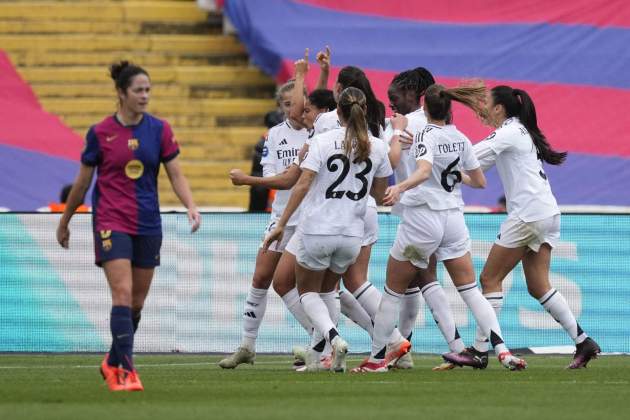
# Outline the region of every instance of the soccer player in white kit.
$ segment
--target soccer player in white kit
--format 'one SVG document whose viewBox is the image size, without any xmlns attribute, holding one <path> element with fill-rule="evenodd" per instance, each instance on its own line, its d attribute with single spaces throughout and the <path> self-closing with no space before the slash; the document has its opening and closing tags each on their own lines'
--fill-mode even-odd
<svg viewBox="0 0 630 420">
<path fill-rule="evenodd" d="M 297 254 L 296 277 L 302 305 L 315 327 L 333 347 L 332 371 L 345 372 L 345 357 L 348 345 L 339 335 L 331 316 L 332 309 L 321 299 L 320 293 L 329 277 L 338 282 L 338 277 L 325 275 L 328 270 L 338 275 L 343 274 L 358 257 L 363 243 L 365 218 L 367 209 L 368 195 L 371 191 L 380 199 L 387 185 L 387 179 L 392 173 L 386 146 L 382 141 L 369 135 L 365 116 L 367 111 L 365 95 L 358 88 L 346 88 L 339 97 L 338 114 L 343 127 L 314 137 L 310 146 L 308 155 L 301 164 L 302 172 L 282 216 L 265 241 L 265 248 L 277 240 L 282 242 L 287 223 L 303 200 L 298 231 L 291 242 L 296 242 Z"/>
<path fill-rule="evenodd" d="M 566 154 L 553 150 L 538 126 L 534 103 L 525 91 L 507 86 L 495 86 L 488 94 L 483 118 L 491 125 L 497 128 L 489 137 L 474 146 L 474 150 L 484 170 L 496 165 L 504 189 L 507 202 L 507 218 L 503 223 L 496 241 L 492 247 L 480 277 L 484 295 L 499 314 L 503 304 L 502 280 L 521 261 L 529 292 L 562 327 L 576 344 L 574 359 L 568 367 L 572 369 L 583 367 L 600 352 L 599 345 L 582 330 L 564 297 L 549 282 L 550 252 L 560 238 L 560 211 L 543 168 L 543 162 L 557 166 L 565 161 Z M 454 361 L 473 364 L 488 351 L 487 336 L 478 330 L 474 347 L 462 356 L 454 357 Z"/>
<path fill-rule="evenodd" d="M 386 130 L 385 138 L 390 139 L 390 161 L 394 169 L 396 183 L 402 182 L 409 176 L 407 165 L 401 162 L 408 162 L 410 145 L 406 140 L 404 130 L 413 135 L 420 134 L 427 124 L 427 119 L 421 104 L 421 100 L 429 86 L 435 83 L 433 76 L 426 68 L 419 67 L 396 74 L 388 89 L 388 96 L 390 103 L 390 107 L 395 113 Z M 401 333 L 407 340 L 411 342 L 412 331 L 416 320 L 419 304 L 419 295 L 422 295 L 449 347 L 450 351 L 458 353 L 465 349 L 464 343 L 456 327 L 455 321 L 445 293 L 437 279 L 435 255 L 429 259 L 428 268 L 419 270 L 416 277 L 403 296 L 401 306 L 398 327 Z M 395 366 L 406 366 L 412 360 L 409 354 L 402 357 Z M 403 206 L 398 203 L 393 206 L 391 213 L 400 217 L 402 213 Z M 445 370 L 452 369 L 454 365 L 441 364 L 433 370 Z"/>
<path fill-rule="evenodd" d="M 284 249 L 295 229 L 299 216 L 297 212 L 286 224 L 284 240 L 274 244 L 266 253 L 259 249 L 256 260 L 256 266 L 250 288 L 246 299 L 243 320 L 242 340 L 240 346 L 233 354 L 219 362 L 219 367 L 231 369 L 243 363 L 253 364 L 255 357 L 255 344 L 259 329 L 265 313 L 267 300 L 267 294 L 277 267 Z M 298 121 L 287 118 L 284 122 L 270 129 L 264 147 L 261 162 L 263 169 L 263 177 L 270 177 L 283 172 L 292 165 L 310 134 Z M 290 190 L 277 191 L 273 204 L 271 216 L 265 231 L 265 235 L 271 232 L 284 209 L 290 194 Z M 290 82 L 278 88 L 277 100 L 284 113 L 288 116 L 290 105 L 291 92 L 294 88 L 294 84 Z M 285 263 L 281 265 L 291 265 Z"/>
<path fill-rule="evenodd" d="M 525 362 L 513 356 L 503 342 L 496 314 L 477 288 L 470 250 L 470 238 L 464 219 L 460 183 L 480 188 L 485 186 L 485 178 L 467 137 L 446 121 L 450 119 L 452 99 L 478 110 L 480 101 L 485 97 L 485 89 L 482 85 L 449 89 L 439 85 L 433 85 L 426 90 L 424 110 L 429 122 L 422 133 L 414 139 L 410 156 L 406 163 L 409 167 L 409 178 L 387 189 L 383 203 L 391 205 L 400 200 L 403 206 L 402 219 L 388 262 L 385 290 L 375 320 L 374 334 L 371 356 L 352 372 L 387 372 L 387 364 L 384 359 L 387 340 L 394 328 L 398 315 L 401 297 L 420 269 L 426 269 L 431 255 L 435 254 L 437 260 L 443 262 L 460 294 L 484 332 L 489 336 L 501 362 L 506 367 L 514 370 L 526 368 Z"/>
</svg>

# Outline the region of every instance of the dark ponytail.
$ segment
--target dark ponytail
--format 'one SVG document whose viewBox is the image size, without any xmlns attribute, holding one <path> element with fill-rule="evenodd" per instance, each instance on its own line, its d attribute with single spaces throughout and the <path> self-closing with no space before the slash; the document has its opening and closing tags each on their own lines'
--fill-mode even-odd
<svg viewBox="0 0 630 420">
<path fill-rule="evenodd" d="M 518 117 L 520 121 L 528 131 L 532 139 L 537 151 L 538 158 L 552 165 L 560 165 L 566 160 L 567 152 L 558 152 L 552 149 L 546 138 L 538 126 L 536 112 L 534 104 L 531 98 L 524 90 L 518 89 L 514 89 L 508 86 L 496 86 L 491 91 L 494 105 L 502 105 L 505 109 L 507 118 Z"/>
<path fill-rule="evenodd" d="M 367 110 L 367 121 L 369 129 L 373 136 L 378 137 L 382 129 L 385 125 L 385 105 L 377 99 L 371 87 L 369 80 L 362 70 L 353 66 L 347 66 L 342 68 L 338 76 L 337 82 L 341 85 L 342 89 L 353 87 L 362 91 L 366 98 Z"/>
<path fill-rule="evenodd" d="M 139 74 L 143 74 L 149 77 L 148 72 L 142 68 L 133 64 L 125 60 L 112 64 L 109 68 L 110 76 L 114 81 L 116 88 L 126 92 L 127 88 L 131 85 L 133 77 Z"/>
</svg>

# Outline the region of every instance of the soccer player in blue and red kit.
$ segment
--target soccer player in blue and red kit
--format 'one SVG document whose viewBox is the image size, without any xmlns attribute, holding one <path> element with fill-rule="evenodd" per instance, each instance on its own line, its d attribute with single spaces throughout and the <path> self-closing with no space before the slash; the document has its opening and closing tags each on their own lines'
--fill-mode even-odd
<svg viewBox="0 0 630 420">
<path fill-rule="evenodd" d="M 96 264 L 104 269 L 112 296 L 110 326 L 113 340 L 111 349 L 101 364 L 101 373 L 111 391 L 139 391 L 144 389 L 133 364 L 133 339 L 140 320 L 140 314 L 152 280 L 155 267 L 159 265 L 162 234 L 158 197 L 157 180 L 160 164 L 163 163 L 174 191 L 187 210 L 193 233 L 200 227 L 200 215 L 193 200 L 189 185 L 180 168 L 178 160 L 179 148 L 168 123 L 146 112 L 151 86 L 149 75 L 145 70 L 125 61 L 110 66 L 110 73 L 118 93 L 119 107 L 117 112 L 89 129 L 86 139 L 86 146 L 81 157 L 81 168 L 69 196 L 66 208 L 57 229 L 57 239 L 62 247 L 68 248 L 70 234 L 68 225 L 75 210 L 82 201 L 90 185 L 96 167 L 97 177 L 93 195 L 93 223 Z"/>
</svg>

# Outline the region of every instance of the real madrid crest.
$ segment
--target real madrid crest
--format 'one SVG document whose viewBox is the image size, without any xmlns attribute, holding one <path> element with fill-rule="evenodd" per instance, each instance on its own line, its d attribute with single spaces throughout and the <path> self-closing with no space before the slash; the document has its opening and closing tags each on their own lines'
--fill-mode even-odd
<svg viewBox="0 0 630 420">
<path fill-rule="evenodd" d="M 128 148 L 133 151 L 135 151 L 139 146 L 139 140 L 135 138 L 132 138 L 128 140 Z"/>
</svg>

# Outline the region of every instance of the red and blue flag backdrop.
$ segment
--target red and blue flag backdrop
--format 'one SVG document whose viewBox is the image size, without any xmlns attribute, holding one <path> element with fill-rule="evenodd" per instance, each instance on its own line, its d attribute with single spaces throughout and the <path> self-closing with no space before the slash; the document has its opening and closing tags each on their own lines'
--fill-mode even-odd
<svg viewBox="0 0 630 420">
<path fill-rule="evenodd" d="M 15 211 L 31 211 L 59 200 L 59 194 L 63 185 L 72 182 L 78 170 L 80 153 L 83 146 L 83 139 L 62 123 L 59 118 L 44 111 L 30 87 L 19 76 L 5 53 L 0 50 L 0 206 Z"/>
<path fill-rule="evenodd" d="M 569 151 L 567 162 L 563 166 L 546 168 L 559 203 L 566 205 L 630 205 L 630 118 L 626 115 L 630 107 L 630 9 L 624 0 L 524 0 L 517 2 L 498 0 L 437 1 L 419 0 L 271 0 L 263 1 L 227 0 L 225 11 L 235 26 L 254 63 L 281 81 L 292 75 L 294 61 L 302 56 L 306 47 L 315 52 L 330 44 L 332 52 L 331 82 L 343 65 L 355 65 L 364 69 L 380 99 L 387 103 L 386 88 L 396 73 L 419 66 L 429 68 L 441 84 L 455 85 L 462 79 L 477 77 L 485 80 L 488 85 L 507 84 L 527 90 L 536 103 L 540 127 L 556 149 Z M 481 190 L 465 189 L 466 204 L 494 205 L 503 191 L 496 172 L 490 171 L 488 188 Z M 481 125 L 469 111 L 457 107 L 454 122 L 476 143 L 492 130 Z M 312 87 L 318 75 L 316 63 L 308 76 Z"/>
</svg>

